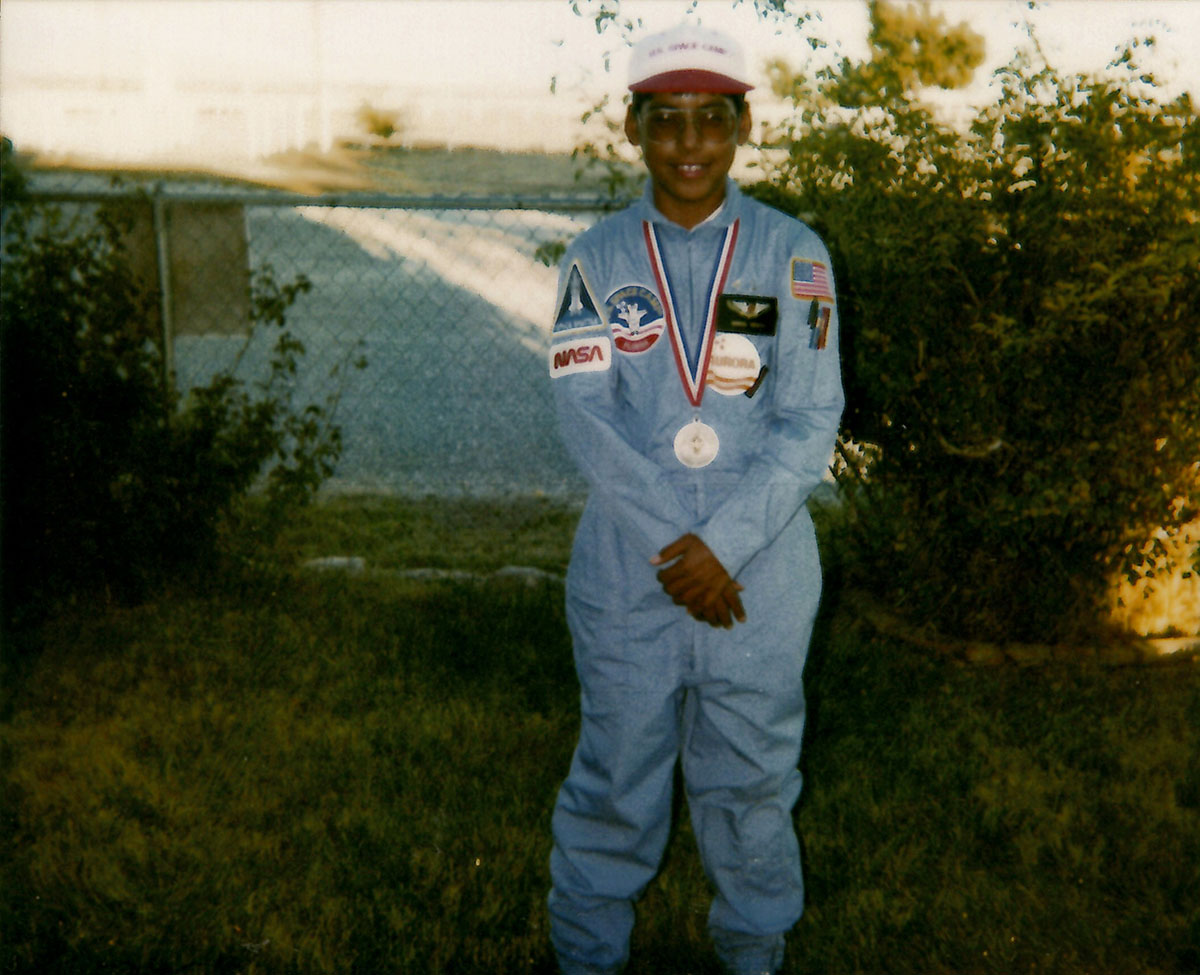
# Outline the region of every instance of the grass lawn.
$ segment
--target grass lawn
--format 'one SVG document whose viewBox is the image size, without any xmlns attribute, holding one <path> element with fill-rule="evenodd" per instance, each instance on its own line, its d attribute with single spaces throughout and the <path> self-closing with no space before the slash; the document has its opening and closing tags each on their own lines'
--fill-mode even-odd
<svg viewBox="0 0 1200 975">
<path fill-rule="evenodd" d="M 565 566 L 575 512 L 538 500 L 501 505 L 341 498 L 298 517 L 245 585 L 169 593 L 139 608 L 70 611 L 23 640 L 24 654 L 6 659 L 0 729 L 4 781 L 0 796 L 0 973 L 552 973 L 544 911 L 551 804 L 575 743 L 577 694 L 558 585 L 513 579 L 444 583 L 407 580 L 391 570 L 423 565 L 488 571 L 516 563 L 558 572 Z M 980 669 L 933 657 L 873 633 L 831 585 L 808 669 L 810 712 L 803 766 L 807 785 L 796 814 L 806 858 L 808 910 L 789 941 L 788 973 L 1196 973 L 1200 968 L 1200 668 L 1191 662 L 1106 670 L 1092 665 Z M 707 892 L 683 808 L 661 873 L 641 903 L 630 973 L 716 973 L 704 932 Z M 369 571 L 355 575 L 297 569 L 308 557 L 361 555 Z"/>
</svg>

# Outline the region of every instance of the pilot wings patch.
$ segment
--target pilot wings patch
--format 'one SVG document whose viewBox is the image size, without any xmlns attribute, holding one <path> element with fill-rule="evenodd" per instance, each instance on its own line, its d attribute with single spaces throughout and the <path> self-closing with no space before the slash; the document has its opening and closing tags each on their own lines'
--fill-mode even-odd
<svg viewBox="0 0 1200 975">
<path fill-rule="evenodd" d="M 717 327 L 718 332 L 727 332 L 768 336 L 776 334 L 778 314 L 777 301 L 776 297 L 733 294 L 722 294 L 719 301 Z"/>
</svg>

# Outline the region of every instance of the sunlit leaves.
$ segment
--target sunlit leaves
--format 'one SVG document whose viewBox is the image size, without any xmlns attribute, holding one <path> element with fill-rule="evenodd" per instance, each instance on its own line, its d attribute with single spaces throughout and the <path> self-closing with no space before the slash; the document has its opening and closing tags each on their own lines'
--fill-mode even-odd
<svg viewBox="0 0 1200 975">
<path fill-rule="evenodd" d="M 872 583 L 909 601 L 913 611 L 964 631 L 1043 636 L 1088 627 L 1105 586 L 1107 566 L 1119 561 L 1130 532 L 1145 532 L 1168 516 L 1164 500 L 1188 493 L 1200 442 L 1200 240 L 1196 118 L 1189 98 L 1161 99 L 1133 44 L 1103 73 L 1065 77 L 1031 53 L 1022 53 L 996 75 L 995 100 L 981 108 L 965 133 L 941 120 L 918 96 L 932 75 L 882 50 L 907 51 L 889 36 L 906 37 L 916 52 L 930 40 L 891 7 L 875 5 L 872 58 L 798 72 L 773 65 L 773 88 L 795 99 L 796 119 L 779 133 L 782 156 L 765 197 L 809 215 L 833 248 L 838 275 L 849 400 L 843 433 L 880 448 L 866 481 L 854 477 L 846 489 L 867 495 L 856 544 L 882 552 Z"/>
</svg>

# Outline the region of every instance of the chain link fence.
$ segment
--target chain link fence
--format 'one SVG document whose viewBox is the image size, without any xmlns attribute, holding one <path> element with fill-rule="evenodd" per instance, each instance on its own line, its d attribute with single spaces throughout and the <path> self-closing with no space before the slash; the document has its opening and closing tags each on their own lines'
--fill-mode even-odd
<svg viewBox="0 0 1200 975">
<path fill-rule="evenodd" d="M 555 246 L 569 241 L 615 204 L 596 199 L 420 198 L 363 195 L 313 196 L 170 182 L 139 189 L 74 182 L 55 186 L 53 179 L 35 182 L 35 198 L 84 213 L 113 198 L 127 201 L 137 214 L 128 245 L 137 277 L 154 294 L 168 352 L 167 362 L 181 393 L 227 368 L 248 382 L 264 375 L 276 334 L 272 328 L 251 329 L 251 276 L 267 267 L 281 284 L 302 275 L 312 283 L 287 312 L 287 328 L 306 348 L 295 382 L 295 403 L 330 406 L 343 435 L 344 453 L 326 491 L 379 491 L 411 495 L 437 494 L 574 496 L 584 489 L 558 439 L 546 364 L 556 287 Z"/>
</svg>

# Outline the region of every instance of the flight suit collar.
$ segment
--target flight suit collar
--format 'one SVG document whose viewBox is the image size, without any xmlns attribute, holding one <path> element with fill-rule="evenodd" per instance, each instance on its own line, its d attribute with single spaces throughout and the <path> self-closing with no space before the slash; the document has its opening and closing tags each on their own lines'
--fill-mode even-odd
<svg viewBox="0 0 1200 975">
<path fill-rule="evenodd" d="M 692 230 L 699 230 L 713 227 L 723 229 L 732 224 L 740 214 L 742 202 L 742 194 L 736 182 L 732 178 L 726 177 L 726 196 L 721 206 L 712 214 Z M 651 180 L 647 180 L 638 206 L 640 209 L 639 218 L 647 220 L 656 225 L 671 227 L 681 231 L 688 232 L 660 212 L 653 202 L 653 185 Z"/>
</svg>

